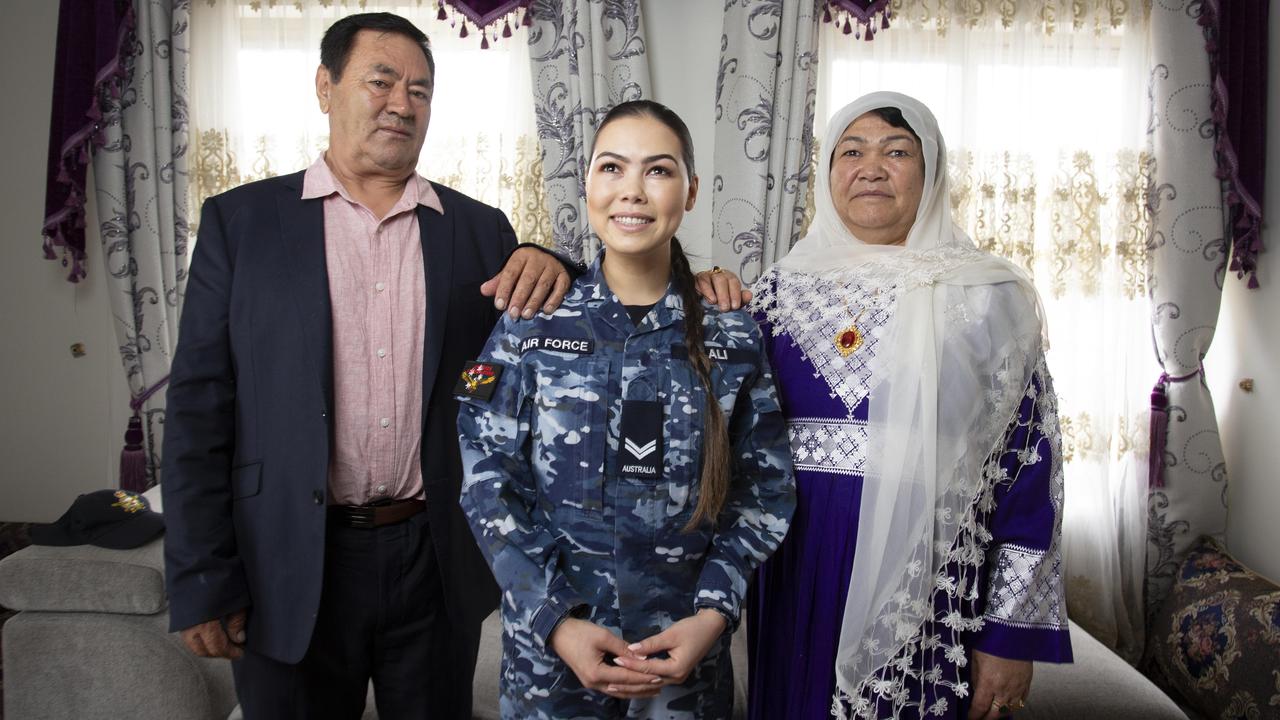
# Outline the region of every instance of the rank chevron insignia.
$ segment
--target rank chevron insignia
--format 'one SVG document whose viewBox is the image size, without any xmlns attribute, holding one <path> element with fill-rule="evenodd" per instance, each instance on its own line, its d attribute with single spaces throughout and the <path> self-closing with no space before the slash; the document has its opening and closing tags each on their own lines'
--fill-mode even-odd
<svg viewBox="0 0 1280 720">
<path fill-rule="evenodd" d="M 658 440 L 654 439 L 643 445 L 638 445 L 628 437 L 624 442 L 625 449 L 629 452 L 638 460 L 642 460 L 656 450 Z"/>
</svg>

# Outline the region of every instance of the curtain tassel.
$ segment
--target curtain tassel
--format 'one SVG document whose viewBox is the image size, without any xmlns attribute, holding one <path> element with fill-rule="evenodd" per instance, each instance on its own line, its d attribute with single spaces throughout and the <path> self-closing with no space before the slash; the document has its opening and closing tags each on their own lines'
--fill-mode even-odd
<svg viewBox="0 0 1280 720">
<path fill-rule="evenodd" d="M 523 15 L 522 24 L 527 27 L 532 25 L 532 8 L 526 8 Z"/>
<path fill-rule="evenodd" d="M 829 5 L 824 5 L 822 20 L 822 22 L 827 23 L 832 23 L 833 19 L 831 14 Z"/>
<path fill-rule="evenodd" d="M 1164 487 L 1164 460 L 1167 444 L 1169 417 L 1168 384 L 1188 381 L 1200 375 L 1204 371 L 1202 366 L 1189 373 L 1179 376 L 1171 376 L 1163 372 L 1150 394 L 1151 415 L 1149 466 L 1149 488 L 1157 489 Z"/>
<path fill-rule="evenodd" d="M 842 32 L 846 35 L 851 34 L 853 31 L 852 26 L 848 18 L 846 17 Z"/>
<path fill-rule="evenodd" d="M 441 3 L 438 7 L 437 20 L 444 21 L 448 19 L 448 16 L 445 9 Z"/>
<path fill-rule="evenodd" d="M 1168 409 L 1168 399 L 1166 391 L 1167 375 L 1163 374 L 1153 388 L 1150 395 L 1150 446 L 1148 467 L 1149 489 L 1164 488 L 1163 470 L 1165 449 L 1167 441 Z"/>
<path fill-rule="evenodd" d="M 489 43 L 488 34 L 482 30 L 482 36 L 481 49 L 489 49 L 490 45 Z"/>
<path fill-rule="evenodd" d="M 464 20 L 461 24 L 461 30 L 459 36 L 460 38 L 464 38 L 468 37 L 468 30 L 467 25 L 468 23 Z"/>
<path fill-rule="evenodd" d="M 165 375 L 162 379 L 145 389 L 129 402 L 133 414 L 129 420 L 124 438 L 124 445 L 121 452 L 119 485 L 122 489 L 137 492 L 147 491 L 147 459 L 144 447 L 144 436 L 142 428 L 141 409 L 150 397 L 168 384 L 169 376 Z"/>
<path fill-rule="evenodd" d="M 140 416 L 136 413 L 129 419 L 124 439 L 124 444 L 120 457 L 120 467 L 119 484 L 121 489 L 134 492 L 142 492 L 146 490 L 146 458 L 143 446 L 143 436 L 141 420 Z"/>
<path fill-rule="evenodd" d="M 513 35 L 511 29 L 509 21 L 504 22 L 504 29 L 502 33 L 502 38 L 509 38 Z"/>
</svg>

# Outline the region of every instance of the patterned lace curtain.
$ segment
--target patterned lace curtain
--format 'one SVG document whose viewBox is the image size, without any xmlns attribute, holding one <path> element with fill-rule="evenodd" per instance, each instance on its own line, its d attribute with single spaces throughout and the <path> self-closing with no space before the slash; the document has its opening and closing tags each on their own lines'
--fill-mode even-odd
<svg viewBox="0 0 1280 720">
<path fill-rule="evenodd" d="M 639 0 L 534 0 L 529 10 L 533 21 L 529 36 L 528 56 L 532 66 L 532 88 L 542 152 L 547 204 L 551 215 L 555 248 L 569 257 L 591 262 L 601 245 L 588 224 L 585 199 L 586 162 L 599 120 L 616 103 L 650 97 L 650 83 L 644 32 Z"/>
<path fill-rule="evenodd" d="M 1142 585 L 1146 520 L 1148 390 L 1155 364 L 1151 354 L 1146 273 L 1147 220 L 1143 205 L 1151 167 L 1146 148 L 1148 20 L 1142 3 L 945 3 L 904 0 L 892 4 L 890 25 L 867 43 L 838 16 L 821 28 L 817 118 L 820 128 L 837 108 L 868 91 L 893 90 L 916 96 L 935 110 L 949 147 L 955 217 L 980 246 L 1009 258 L 1029 272 L 1045 301 L 1052 347 L 1048 359 L 1059 392 L 1066 479 L 1064 530 L 1065 571 L 1070 617 L 1132 662 L 1137 660 L 1143 645 Z M 1067 13 L 1053 16 L 1040 12 L 1048 6 Z"/>
<path fill-rule="evenodd" d="M 189 135 L 187 109 L 188 16 L 184 4 L 161 0 L 134 0 L 134 32 L 122 57 L 124 72 L 123 90 L 118 97 L 106 92 L 100 97 L 104 143 L 94 151 L 92 160 L 99 227 L 118 344 L 131 396 L 131 417 L 121 464 L 121 487 L 139 492 L 159 482 L 156 474 L 164 424 L 165 394 L 161 391 L 168 378 L 171 356 L 176 346 L 178 319 L 187 275 L 188 207 L 187 203 Z"/>
<path fill-rule="evenodd" d="M 421 175 L 505 210 L 521 240 L 550 245 L 550 226 L 545 207 L 540 156 L 528 87 L 527 28 L 511 22 L 512 36 L 482 46 L 479 30 L 456 15 L 440 21 L 437 4 L 402 0 L 296 0 L 273 2 L 254 0 L 203 0 L 192 4 L 192 123 L 193 127 L 192 194 L 195 208 L 207 197 L 249 181 L 306 169 L 327 146 L 327 117 L 319 112 L 313 84 L 323 32 L 337 19 L 353 13 L 386 11 L 407 17 L 430 37 L 437 68 L 431 120 L 418 168 Z"/>
<path fill-rule="evenodd" d="M 724 18 L 716 101 L 715 176 L 713 186 L 713 260 L 753 283 L 764 269 L 786 254 L 807 224 L 806 201 L 812 187 L 811 162 L 814 139 L 814 110 L 818 28 L 815 3 L 796 2 L 727 2 Z"/>
</svg>

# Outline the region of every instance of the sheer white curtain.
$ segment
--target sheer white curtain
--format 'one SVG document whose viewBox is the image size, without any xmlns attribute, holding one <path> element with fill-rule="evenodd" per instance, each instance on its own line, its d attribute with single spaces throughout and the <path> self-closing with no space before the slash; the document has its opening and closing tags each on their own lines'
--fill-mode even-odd
<svg viewBox="0 0 1280 720">
<path fill-rule="evenodd" d="M 823 24 L 816 111 L 820 127 L 837 108 L 868 91 L 895 90 L 915 96 L 935 110 L 951 152 L 952 204 L 958 221 L 983 248 L 1007 256 L 1030 271 L 1045 301 L 1052 346 L 1048 359 L 1059 391 L 1066 466 L 1064 537 L 1069 611 L 1073 619 L 1133 662 L 1142 651 L 1142 587 L 1146 518 L 1148 387 L 1157 367 L 1152 356 L 1146 281 L 1146 187 L 1150 172 L 1145 147 L 1148 60 L 1146 18 L 1140 2 L 1126 12 L 1078 16 L 1051 24 L 1030 8 L 1021 16 L 937 16 L 922 3 L 905 2 L 888 28 L 869 42 L 844 34 L 839 25 Z"/>
<path fill-rule="evenodd" d="M 460 28 L 438 19 L 435 4 L 384 0 L 305 0 L 275 3 L 246 0 L 202 0 L 191 7 L 191 123 L 193 130 L 192 187 L 196 208 L 207 197 L 248 181 L 304 169 L 327 147 L 327 117 L 319 112 L 313 88 L 322 34 L 335 20 L 352 13 L 386 11 L 406 17 L 430 36 L 437 72 L 430 124 L 418 169 L 423 175 L 506 211 L 522 241 L 550 243 L 530 89 L 527 28 L 513 24 L 513 35 L 481 49 L 479 32 L 460 39 Z"/>
</svg>

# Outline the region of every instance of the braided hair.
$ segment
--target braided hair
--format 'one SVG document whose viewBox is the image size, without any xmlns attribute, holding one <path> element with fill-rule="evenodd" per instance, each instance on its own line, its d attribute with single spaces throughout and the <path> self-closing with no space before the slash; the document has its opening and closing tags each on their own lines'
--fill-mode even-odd
<svg viewBox="0 0 1280 720">
<path fill-rule="evenodd" d="M 727 498 L 732 461 L 727 425 L 711 382 L 711 363 L 704 342 L 703 324 L 705 313 L 691 267 L 678 239 L 673 237 L 671 241 L 671 273 L 673 285 L 680 295 L 684 308 L 684 330 L 689 359 L 706 392 L 706 412 L 704 417 L 702 457 L 699 496 L 693 515 L 684 530 L 691 531 L 706 523 L 714 524 Z M 687 126 L 677 114 L 665 105 L 649 100 L 623 102 L 614 107 L 604 116 L 597 129 L 597 136 L 609 124 L 618 119 L 634 117 L 648 117 L 660 122 L 675 134 L 681 145 L 681 158 L 691 179 L 694 175 L 693 142 Z"/>
</svg>

